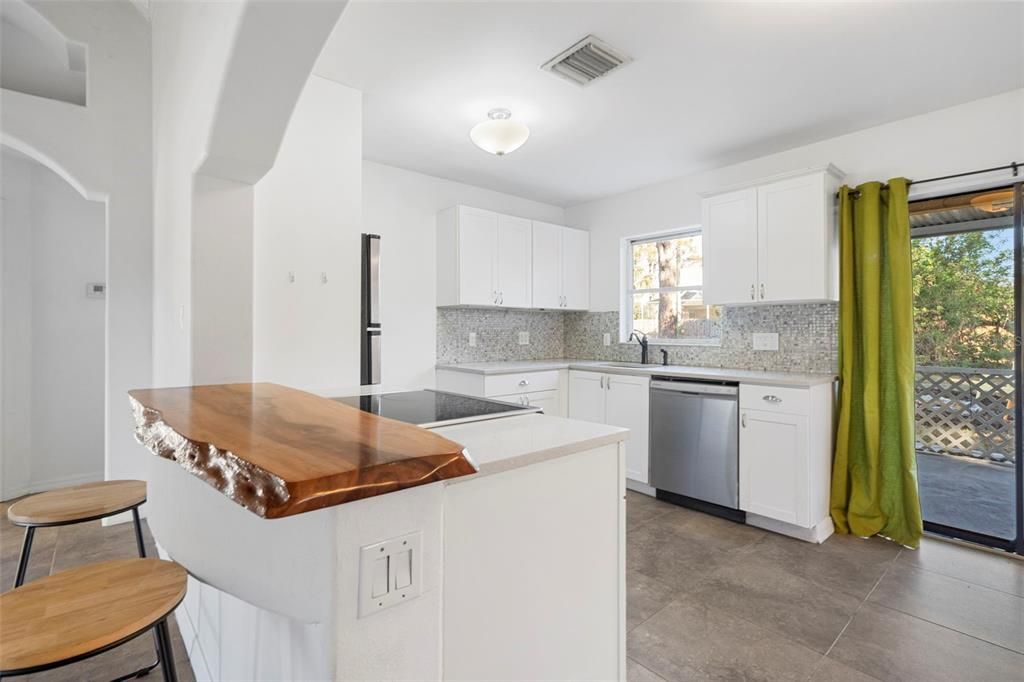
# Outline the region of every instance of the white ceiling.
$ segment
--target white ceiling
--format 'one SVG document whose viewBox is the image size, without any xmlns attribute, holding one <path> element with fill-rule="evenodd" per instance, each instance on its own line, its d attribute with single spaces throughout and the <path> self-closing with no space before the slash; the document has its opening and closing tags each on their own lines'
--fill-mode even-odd
<svg viewBox="0 0 1024 682">
<path fill-rule="evenodd" d="M 1024 3 L 700 3 L 352 2 L 318 61 L 315 73 L 364 91 L 364 158 L 561 205 L 569 205 L 682 175 L 755 157 L 1024 86 Z M 633 63 L 583 89 L 539 69 L 540 65 L 590 32 L 635 58 Z M 467 131 L 494 107 L 507 107 L 531 128 L 531 138 L 520 150 L 499 159 L 472 146 Z"/>
</svg>

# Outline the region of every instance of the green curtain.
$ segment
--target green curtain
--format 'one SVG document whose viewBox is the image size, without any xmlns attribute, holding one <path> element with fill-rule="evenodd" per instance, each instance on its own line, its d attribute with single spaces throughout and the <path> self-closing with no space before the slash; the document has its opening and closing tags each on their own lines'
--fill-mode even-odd
<svg viewBox="0 0 1024 682">
<path fill-rule="evenodd" d="M 917 483 L 914 424 L 914 390 L 913 298 L 907 179 L 891 179 L 887 187 L 878 182 L 864 183 L 855 191 L 843 186 L 839 197 L 840 251 L 839 353 L 840 375 L 838 426 L 831 495 L 831 512 L 837 531 L 865 537 L 877 534 L 916 549 L 923 531 Z"/>
</svg>

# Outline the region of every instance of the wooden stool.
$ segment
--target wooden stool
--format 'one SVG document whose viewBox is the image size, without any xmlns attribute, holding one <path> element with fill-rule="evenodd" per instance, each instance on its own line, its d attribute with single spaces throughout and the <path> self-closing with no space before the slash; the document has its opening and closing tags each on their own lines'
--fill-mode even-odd
<svg viewBox="0 0 1024 682">
<path fill-rule="evenodd" d="M 176 563 L 157 559 L 122 559 L 87 565 L 54 574 L 0 595 L 0 611 L 3 615 L 3 625 L 0 629 L 0 677 L 40 672 L 86 659 L 121 645 L 153 628 L 156 637 L 164 680 L 174 682 L 177 678 L 166 619 L 185 597 L 188 573 Z"/>
<path fill-rule="evenodd" d="M 92 483 L 59 489 L 27 497 L 11 505 L 8 509 L 8 517 L 12 524 L 26 528 L 23 546 L 15 580 L 14 587 L 23 585 L 36 528 L 70 525 L 99 519 L 130 510 L 133 515 L 139 557 L 146 556 L 138 511 L 138 507 L 146 501 L 146 482 L 133 480 L 116 480 Z"/>
</svg>

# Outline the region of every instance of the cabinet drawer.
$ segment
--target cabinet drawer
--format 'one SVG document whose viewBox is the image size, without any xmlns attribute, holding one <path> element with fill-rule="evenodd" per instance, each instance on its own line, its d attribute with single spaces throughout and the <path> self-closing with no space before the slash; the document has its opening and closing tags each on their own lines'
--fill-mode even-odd
<svg viewBox="0 0 1024 682">
<path fill-rule="evenodd" d="M 759 410 L 770 412 L 805 415 L 809 415 L 809 390 L 805 388 L 784 387 L 746 384 L 740 384 L 740 408 L 744 410 Z"/>
<path fill-rule="evenodd" d="M 525 393 L 539 391 L 555 390 L 559 388 L 559 372 L 555 371 L 533 372 L 486 376 L 484 388 L 486 397 Z"/>
</svg>

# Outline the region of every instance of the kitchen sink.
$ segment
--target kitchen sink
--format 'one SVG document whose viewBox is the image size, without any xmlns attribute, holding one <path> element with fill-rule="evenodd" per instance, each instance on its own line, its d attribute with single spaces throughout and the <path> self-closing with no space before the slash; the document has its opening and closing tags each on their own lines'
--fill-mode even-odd
<svg viewBox="0 0 1024 682">
<path fill-rule="evenodd" d="M 651 363 L 629 362 L 605 362 L 600 365 L 611 367 L 632 368 L 643 368 L 657 366 Z"/>
</svg>

